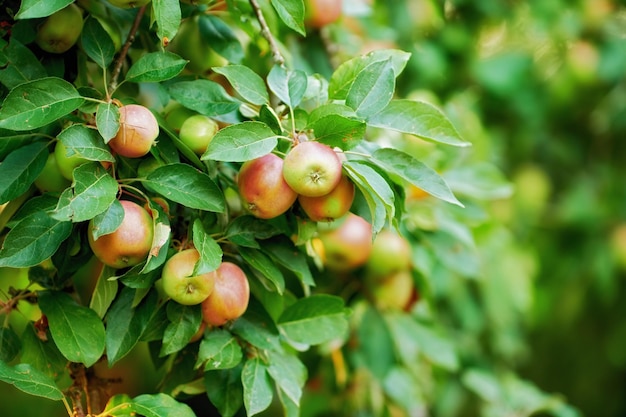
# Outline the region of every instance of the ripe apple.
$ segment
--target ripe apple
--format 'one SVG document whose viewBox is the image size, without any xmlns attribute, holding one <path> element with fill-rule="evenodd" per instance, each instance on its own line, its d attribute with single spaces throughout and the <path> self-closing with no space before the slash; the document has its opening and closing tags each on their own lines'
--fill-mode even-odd
<svg viewBox="0 0 626 417">
<path fill-rule="evenodd" d="M 370 276 L 366 278 L 365 283 L 375 305 L 380 309 L 386 310 L 390 309 L 405 310 L 415 298 L 414 280 L 411 271 L 407 269 L 402 269 L 383 277 L 374 277 Z"/>
<path fill-rule="evenodd" d="M 142 206 L 127 200 L 120 201 L 124 210 L 124 218 L 119 227 L 112 233 L 100 236 L 95 241 L 92 234 L 94 226 L 92 219 L 88 224 L 88 238 L 89 244 L 96 257 L 106 265 L 118 269 L 136 265 L 145 260 L 148 255 L 152 245 L 154 231 L 152 217 Z"/>
<path fill-rule="evenodd" d="M 73 180 L 73 170 L 77 167 L 87 162 L 87 159 L 77 154 L 75 154 L 68 156 L 67 152 L 68 150 L 62 141 L 58 140 L 55 146 L 54 155 L 56 159 L 56 164 L 62 176 L 71 181 Z"/>
<path fill-rule="evenodd" d="M 305 22 L 307 26 L 318 29 L 336 21 L 341 17 L 342 11 L 342 0 L 305 0 Z"/>
<path fill-rule="evenodd" d="M 182 124 L 179 133 L 180 140 L 188 146 L 192 151 L 198 155 L 202 155 L 206 150 L 209 144 L 219 129 L 218 123 L 209 117 L 199 114 L 188 117 Z"/>
<path fill-rule="evenodd" d="M 235 264 L 230 262 L 222 262 L 220 266 L 216 271 L 214 288 L 212 293 L 202 302 L 202 307 L 203 321 L 212 326 L 220 326 L 243 315 L 247 308 L 249 300 L 250 292 L 249 284 L 246 276 L 243 270 Z"/>
<path fill-rule="evenodd" d="M 366 264 L 368 274 L 376 276 L 385 276 L 401 270 L 409 270 L 412 260 L 412 252 L 410 244 L 404 237 L 389 229 L 385 229 L 378 233 L 374 240 L 371 252 Z"/>
<path fill-rule="evenodd" d="M 68 51 L 77 41 L 83 29 L 83 18 L 81 9 L 73 3 L 54 13 L 46 18 L 42 24 L 38 27 L 35 40 L 41 49 L 47 52 L 56 53 L 62 53 Z"/>
<path fill-rule="evenodd" d="M 341 161 L 334 150 L 328 146 L 319 142 L 311 141 L 299 143 L 292 148 L 286 156 L 284 160 L 283 171 L 283 177 L 290 187 L 297 193 L 305 196 L 316 197 L 327 194 L 335 188 L 341 180 L 342 174 L 342 165 Z"/>
<path fill-rule="evenodd" d="M 309 218 L 314 221 L 331 221 L 339 218 L 343 216 L 349 211 L 355 196 L 355 188 L 353 182 L 345 175 L 343 175 L 338 185 L 329 193 L 319 197 L 308 197 L 301 194 L 298 198 L 298 202 Z"/>
<path fill-rule="evenodd" d="M 108 0 L 111 4 L 117 7 L 124 8 L 134 8 L 141 7 L 148 4 L 152 0 Z"/>
<path fill-rule="evenodd" d="M 245 202 L 246 207 L 254 216 L 264 219 L 268 219 L 276 217 L 287 211 L 297 199 L 297 194 L 286 182 L 283 176 L 283 160 L 275 154 L 270 153 L 261 157 L 247 161 L 242 165 L 238 175 L 238 183 L 240 195 Z"/>
<path fill-rule="evenodd" d="M 61 172 L 57 162 L 57 159 L 54 153 L 50 153 L 47 158 L 44 168 L 34 182 L 35 186 L 42 192 L 58 192 L 62 191 L 71 185 L 71 181 L 64 177 Z"/>
<path fill-rule="evenodd" d="M 120 127 L 118 133 L 109 142 L 109 146 L 118 154 L 125 157 L 136 158 L 146 155 L 150 150 L 154 143 L 159 133 L 159 128 L 158 123 L 155 117 L 149 109 L 141 105 L 134 104 L 131 104 L 120 107 Z"/>
<path fill-rule="evenodd" d="M 332 270 L 341 271 L 348 271 L 364 265 L 369 257 L 372 249 L 372 229 L 370 224 L 363 218 L 349 211 L 347 215 L 320 228 L 321 223 L 318 223 L 318 236 L 323 248 L 323 259 L 325 266 Z"/>
<path fill-rule="evenodd" d="M 178 303 L 185 305 L 193 305 L 200 304 L 210 295 L 213 290 L 216 275 L 214 271 L 208 273 L 197 275 L 193 275 L 194 267 L 200 257 L 199 253 L 196 248 L 191 248 L 180 251 L 168 259 L 163 268 L 162 273 L 162 283 L 165 294 Z"/>
</svg>

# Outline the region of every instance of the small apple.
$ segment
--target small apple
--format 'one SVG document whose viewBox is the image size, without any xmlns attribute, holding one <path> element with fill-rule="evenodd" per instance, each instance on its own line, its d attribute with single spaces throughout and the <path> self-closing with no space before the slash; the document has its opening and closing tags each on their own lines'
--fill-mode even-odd
<svg viewBox="0 0 626 417">
<path fill-rule="evenodd" d="M 168 126 L 175 131 L 179 132 L 184 122 L 190 117 L 199 114 L 195 111 L 187 108 L 175 102 L 171 105 L 166 108 L 165 119 Z"/>
<path fill-rule="evenodd" d="M 184 305 L 194 305 L 202 303 L 213 291 L 216 273 L 214 271 L 198 275 L 193 275 L 195 265 L 201 256 L 195 248 L 191 248 L 180 251 L 168 259 L 163 268 L 162 273 L 162 279 L 163 291 L 173 300 Z"/>
<path fill-rule="evenodd" d="M 134 8 L 141 7 L 148 4 L 152 0 L 108 0 L 111 4 L 117 7 L 124 8 Z"/>
<path fill-rule="evenodd" d="M 214 288 L 212 293 L 202 302 L 202 308 L 203 320 L 209 325 L 216 326 L 220 326 L 243 315 L 247 308 L 250 295 L 250 290 L 247 278 L 243 270 L 235 264 L 230 262 L 223 262 L 216 271 Z"/>
<path fill-rule="evenodd" d="M 209 117 L 199 114 L 188 117 L 182 124 L 179 133 L 180 140 L 192 150 L 196 155 L 202 155 L 206 150 L 209 144 L 219 129 L 218 123 Z"/>
<path fill-rule="evenodd" d="M 341 17 L 342 11 L 342 0 L 305 0 L 305 24 L 309 27 L 318 29 L 336 21 Z"/>
<path fill-rule="evenodd" d="M 144 208 L 133 202 L 126 200 L 120 201 L 124 210 L 124 217 L 119 227 L 112 233 L 100 236 L 94 240 L 92 231 L 94 227 L 93 220 L 88 223 L 88 242 L 95 256 L 106 265 L 118 269 L 136 265 L 145 260 L 151 249 L 154 231 L 152 218 Z"/>
<path fill-rule="evenodd" d="M 329 193 L 319 197 L 308 197 L 301 194 L 298 198 L 298 202 L 309 218 L 314 221 L 331 221 L 339 218 L 343 216 L 349 211 L 355 196 L 355 188 L 353 182 L 345 175 L 343 175 L 338 185 Z"/>
<path fill-rule="evenodd" d="M 54 13 L 46 18 L 42 24 L 38 27 L 35 40 L 41 49 L 47 52 L 56 53 L 63 53 L 69 50 L 77 41 L 83 29 L 83 18 L 81 9 L 73 3 Z"/>
<path fill-rule="evenodd" d="M 320 244 L 323 248 L 320 252 L 323 254 L 322 258 L 325 266 L 332 270 L 341 271 L 346 271 L 354 269 L 364 265 L 369 257 L 372 247 L 372 230 L 371 226 L 365 219 L 350 212 L 345 216 L 321 227 L 322 223 L 318 223 L 318 235 Z"/>
<path fill-rule="evenodd" d="M 64 177 L 61 172 L 57 162 L 57 159 L 54 153 L 50 153 L 47 158 L 44 168 L 34 182 L 35 186 L 42 192 L 59 192 L 64 190 L 71 185 L 71 181 Z"/>
<path fill-rule="evenodd" d="M 264 219 L 268 219 L 276 217 L 287 211 L 293 204 L 298 196 L 286 182 L 283 176 L 283 160 L 275 154 L 270 153 L 261 157 L 247 161 L 242 165 L 238 175 L 238 185 L 240 194 L 247 208 L 254 216 Z"/>
<path fill-rule="evenodd" d="M 412 260 L 412 251 L 409 242 L 403 237 L 397 233 L 389 229 L 383 229 L 375 238 L 373 243 L 372 250 L 366 264 L 368 274 L 376 276 L 382 276 L 391 274 L 400 270 L 406 270 L 410 268 Z"/>
<path fill-rule="evenodd" d="M 405 310 L 415 298 L 415 293 L 414 282 L 411 270 L 405 269 L 396 271 L 384 277 L 367 277 L 365 283 L 367 288 L 372 297 L 374 303 L 379 309 L 386 310 L 390 309 Z"/>
<path fill-rule="evenodd" d="M 68 156 L 68 150 L 62 141 L 58 140 L 56 143 L 54 153 L 56 160 L 56 164 L 62 176 L 71 181 L 73 180 L 73 172 L 75 168 L 89 161 L 89 160 L 83 157 L 78 154 L 73 154 L 70 156 Z"/>
<path fill-rule="evenodd" d="M 342 165 L 341 161 L 334 150 L 328 146 L 319 142 L 311 141 L 301 142 L 294 146 L 285 157 L 283 167 L 283 176 L 288 185 L 297 193 L 305 196 L 316 197 L 327 194 L 335 188 L 341 180 L 342 174 Z"/>
<path fill-rule="evenodd" d="M 159 127 L 156 118 L 149 109 L 141 105 L 134 104 L 131 104 L 120 107 L 120 128 L 116 135 L 109 142 L 109 146 L 118 154 L 125 157 L 136 158 L 146 155 L 152 147 L 159 133 Z"/>
</svg>

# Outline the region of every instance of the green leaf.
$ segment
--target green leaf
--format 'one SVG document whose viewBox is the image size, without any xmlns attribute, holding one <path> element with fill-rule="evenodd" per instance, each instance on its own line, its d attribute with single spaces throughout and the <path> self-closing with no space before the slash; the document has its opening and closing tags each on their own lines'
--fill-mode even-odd
<svg viewBox="0 0 626 417">
<path fill-rule="evenodd" d="M 236 338 L 229 332 L 223 329 L 214 329 L 207 333 L 202 340 L 199 348 L 198 357 L 195 368 L 203 367 L 204 371 L 233 368 L 242 362 L 243 355 L 243 351 Z"/>
<path fill-rule="evenodd" d="M 513 187 L 506 177 L 495 165 L 484 162 L 456 167 L 445 172 L 444 177 L 451 189 L 456 193 L 477 199 L 502 199 L 510 197 L 513 192 Z"/>
<path fill-rule="evenodd" d="M 46 17 L 62 9 L 72 3 L 73 3 L 73 0 L 23 0 L 19 10 L 14 19 L 29 19 Z"/>
<path fill-rule="evenodd" d="M 305 94 L 308 80 L 306 75 L 303 71 L 297 70 L 290 71 L 276 64 L 270 71 L 268 75 L 267 80 L 270 90 L 283 102 L 289 107 L 294 108 L 298 106 Z"/>
<path fill-rule="evenodd" d="M 25 82 L 47 77 L 47 72 L 43 65 L 31 50 L 18 41 L 15 37 L 11 37 L 8 45 L 0 50 L 0 57 L 3 53 L 7 60 L 0 67 L 0 81 L 6 88 L 11 89 Z"/>
<path fill-rule="evenodd" d="M 288 237 L 281 237 L 263 242 L 263 248 L 271 257 L 274 262 L 280 265 L 288 270 L 293 272 L 304 285 L 309 286 L 315 286 L 315 282 L 312 275 L 309 267 L 307 255 L 300 251 Z"/>
<path fill-rule="evenodd" d="M 99 134 L 99 131 L 89 128 L 83 124 L 74 124 L 62 131 L 57 137 L 66 147 L 66 157 L 78 156 L 84 159 L 95 161 L 103 161 L 114 162 L 115 159 Z"/>
<path fill-rule="evenodd" d="M 152 0 L 152 5 L 153 17 L 156 21 L 157 27 L 157 36 L 161 39 L 163 44 L 166 37 L 169 40 L 173 39 L 177 32 L 181 21 L 181 10 L 179 0 Z"/>
<path fill-rule="evenodd" d="M 108 209 L 117 197 L 118 189 L 118 182 L 104 169 L 100 163 L 92 162 L 78 166 L 74 171 L 74 182 L 73 187 L 64 190 L 59 199 L 57 206 L 50 216 L 55 219 L 63 221 L 72 221 L 76 223 L 82 221 L 89 220 Z"/>
<path fill-rule="evenodd" d="M 261 122 L 250 121 L 229 126 L 219 130 L 210 143 L 207 150 L 201 157 L 202 160 L 212 160 L 232 162 L 244 162 L 270 153 L 276 146 L 278 142 L 277 136 L 268 126 Z"/>
<path fill-rule="evenodd" d="M 167 316 L 169 323 L 164 333 L 160 356 L 165 356 L 183 349 L 198 330 L 202 322 L 202 311 L 199 305 L 187 306 L 174 302 L 168 302 L 166 308 Z"/>
<path fill-rule="evenodd" d="M 193 275 L 199 275 L 214 271 L 219 267 L 222 261 L 223 252 L 218 243 L 209 235 L 205 232 L 200 219 L 196 219 L 193 224 L 192 234 L 194 245 L 200 254 L 200 258 L 194 268 Z"/>
<path fill-rule="evenodd" d="M 164 264 L 167 258 L 167 250 L 171 236 L 171 229 L 168 215 L 163 208 L 153 201 L 149 200 L 150 211 L 153 222 L 153 238 L 151 247 L 148 258 L 140 273 L 145 274 L 155 270 L 159 267 Z"/>
<path fill-rule="evenodd" d="M 201 14 L 198 19 L 198 25 L 201 36 L 217 53 L 227 59 L 229 62 L 238 63 L 242 61 L 245 55 L 244 50 L 238 38 L 229 25 L 228 25 L 221 19 L 216 16 L 205 14 Z"/>
<path fill-rule="evenodd" d="M 232 112 L 238 109 L 240 104 L 228 94 L 220 84 L 209 80 L 200 79 L 198 80 L 177 82 L 168 86 L 168 91 L 171 96 L 182 105 L 197 112 L 210 117 L 227 114 Z"/>
<path fill-rule="evenodd" d="M 53 255 L 57 250 L 61 244 L 70 234 L 72 230 L 72 224 L 69 222 L 56 220 L 51 217 L 44 211 L 39 210 L 24 218 L 15 225 L 5 237 L 0 254 L 0 266 L 4 266 L 17 268 L 30 267 L 39 264 Z"/>
<path fill-rule="evenodd" d="M 158 82 L 168 80 L 178 75 L 184 68 L 188 61 L 184 60 L 179 56 L 170 52 L 165 51 L 161 52 L 154 52 L 145 54 L 134 63 L 128 71 L 126 75 L 126 81 L 137 82 Z"/>
<path fill-rule="evenodd" d="M 63 355 L 70 361 L 81 363 L 88 367 L 98 361 L 104 352 L 105 342 L 105 332 L 103 323 L 94 310 L 77 304 L 68 294 L 58 291 L 43 291 L 38 293 L 38 301 L 43 314 L 47 317 L 51 334 L 54 341 Z"/>
<path fill-rule="evenodd" d="M 428 193 L 442 200 L 459 206 L 464 207 L 455 197 L 443 178 L 439 174 L 410 155 L 398 150 L 390 148 L 384 148 L 376 151 L 372 154 L 374 161 L 383 169 L 422 189 Z"/>
<path fill-rule="evenodd" d="M 81 41 L 82 48 L 89 57 L 98 65 L 103 69 L 109 66 L 112 61 L 115 54 L 115 46 L 110 36 L 97 19 L 90 16 L 85 22 L 84 26 L 81 33 Z"/>
<path fill-rule="evenodd" d="M 392 100 L 382 111 L 376 114 L 372 115 L 368 118 L 368 125 L 381 128 L 393 130 L 417 136 L 425 140 L 454 146 L 463 147 L 469 146 L 472 144 L 463 140 L 455 128 L 446 116 L 437 108 L 427 103 L 418 101 L 406 100 Z"/>
<path fill-rule="evenodd" d="M 228 65 L 214 68 L 214 71 L 225 76 L 237 93 L 245 100 L 250 103 L 258 105 L 269 104 L 269 96 L 263 79 L 251 69 L 243 65 Z"/>
<path fill-rule="evenodd" d="M 285 354 L 269 351 L 268 356 L 269 366 L 267 370 L 271 376 L 280 388 L 295 404 L 299 404 L 302 396 L 302 390 L 307 378 L 307 368 L 296 355 Z"/>
<path fill-rule="evenodd" d="M 20 353 L 21 347 L 21 340 L 15 332 L 11 327 L 0 327 L 0 361 L 6 362 L 10 362 Z"/>
<path fill-rule="evenodd" d="M 96 241 L 100 236 L 112 233 L 120 226 L 124 218 L 124 210 L 122 205 L 119 200 L 115 199 L 112 203 L 106 210 L 93 218 L 92 238 Z"/>
<path fill-rule="evenodd" d="M 231 242 L 240 246 L 243 246 L 255 248 L 260 248 L 260 246 L 256 240 L 257 239 L 265 239 L 280 234 L 281 232 L 278 228 L 269 222 L 255 217 L 251 215 L 244 215 L 234 219 L 228 226 L 226 230 L 226 238 Z"/>
<path fill-rule="evenodd" d="M 290 28 L 304 36 L 306 34 L 304 26 L 305 8 L 303 0 L 271 0 L 272 5 L 283 22 Z"/>
<path fill-rule="evenodd" d="M 280 317 L 278 323 L 279 329 L 290 341 L 311 345 L 321 344 L 344 336 L 348 330 L 347 311 L 341 298 L 336 296 L 320 294 L 303 298 L 286 308 Z"/>
<path fill-rule="evenodd" d="M 196 415 L 188 405 L 177 401 L 167 394 L 161 393 L 156 394 L 143 394 L 132 399 L 132 411 L 144 417 L 196 417 Z"/>
<path fill-rule="evenodd" d="M 369 65 L 358 74 L 348 92 L 346 99 L 346 105 L 354 109 L 357 115 L 364 118 L 374 115 L 384 109 L 391 100 L 393 96 L 395 88 L 395 75 L 392 64 L 391 59 L 375 62 Z"/>
<path fill-rule="evenodd" d="M 222 417 L 233 417 L 243 405 L 243 390 L 241 376 L 242 366 L 238 366 L 234 368 L 223 370 L 205 372 L 204 377 L 204 382 L 207 394 L 211 402 L 218 410 Z"/>
<path fill-rule="evenodd" d="M 259 349 L 280 351 L 282 348 L 279 333 L 273 320 L 260 303 L 253 298 L 251 298 L 247 309 L 244 315 L 233 322 L 231 331 L 242 339 Z"/>
<path fill-rule="evenodd" d="M 114 271 L 111 267 L 104 266 L 101 270 L 92 294 L 89 307 L 95 311 L 100 318 L 104 318 L 109 308 L 116 297 L 119 285 L 118 280 L 111 280 L 110 277 L 114 275 Z"/>
<path fill-rule="evenodd" d="M 4 128 L 17 131 L 31 130 L 44 126 L 76 110 L 84 101 L 72 84 L 60 78 L 49 77 L 26 82 L 15 87 L 9 92 L 0 108 L 0 128 Z"/>
<path fill-rule="evenodd" d="M 36 142 L 20 148 L 10 153 L 0 164 L 0 177 L 2 180 L 0 183 L 0 205 L 14 199 L 28 190 L 28 189 L 37 177 L 42 171 L 49 153 L 45 142 Z"/>
<path fill-rule="evenodd" d="M 8 366 L 4 361 L 0 361 L 0 380 L 10 384 L 22 391 L 31 395 L 38 396 L 58 401 L 64 398 L 62 391 L 57 386 L 52 378 L 45 374 L 32 368 L 31 365 L 22 363 L 12 367 Z"/>
<path fill-rule="evenodd" d="M 259 357 L 254 357 L 245 361 L 242 371 L 241 377 L 243 388 L 243 393 L 244 405 L 248 416 L 252 416 L 261 412 L 268 408 L 272 401 L 273 397 L 273 391 L 269 376 L 267 372 L 267 367 Z"/>
<path fill-rule="evenodd" d="M 409 53 L 399 50 L 388 49 L 390 50 L 377 50 L 362 56 L 356 57 L 341 64 L 334 72 L 331 77 L 329 84 L 329 98 L 339 100 L 346 99 L 348 93 L 359 74 L 367 67 L 373 63 L 390 60 L 396 77 L 403 71 L 410 57 Z"/>
<path fill-rule="evenodd" d="M 316 119 L 313 123 L 309 123 L 309 127 L 313 129 L 316 139 L 320 142 L 332 147 L 338 147 L 343 150 L 349 150 L 353 148 L 361 142 L 365 136 L 366 126 L 365 122 L 355 119 L 336 114 L 329 114 Z"/>
<path fill-rule="evenodd" d="M 97 106 L 96 111 L 96 123 L 98 131 L 104 140 L 107 144 L 111 139 L 117 135 L 120 127 L 120 117 L 119 108 L 114 103 L 110 102 L 111 103 L 102 103 Z"/>
<path fill-rule="evenodd" d="M 136 291 L 137 290 L 124 286 L 119 294 L 109 309 L 106 316 L 107 327 L 106 330 L 106 348 L 108 364 L 111 366 L 130 352 L 140 339 L 148 324 L 153 314 L 156 312 L 157 296 L 155 292 L 151 291 L 148 295 L 138 306 L 134 307 L 134 302 Z"/>
<path fill-rule="evenodd" d="M 253 268 L 260 273 L 262 277 L 269 281 L 279 294 L 282 294 L 285 288 L 285 284 L 284 277 L 281 271 L 277 268 L 269 257 L 259 250 L 246 247 L 240 247 L 238 251 L 246 263 L 247 263 Z"/>
<path fill-rule="evenodd" d="M 162 166 L 150 173 L 144 182 L 146 187 L 170 200 L 184 205 L 190 208 L 214 212 L 223 212 L 225 209 L 225 201 L 224 196 L 221 190 L 213 180 L 206 174 L 197 170 L 189 165 L 180 163 L 175 163 Z"/>
<path fill-rule="evenodd" d="M 49 330 L 44 333 L 46 341 L 40 338 L 41 330 L 35 329 L 35 322 L 30 322 L 22 334 L 22 350 L 20 360 L 23 363 L 27 363 L 36 370 L 45 374 L 55 380 L 59 380 L 67 371 L 68 361 L 59 350 L 50 334 Z"/>
</svg>

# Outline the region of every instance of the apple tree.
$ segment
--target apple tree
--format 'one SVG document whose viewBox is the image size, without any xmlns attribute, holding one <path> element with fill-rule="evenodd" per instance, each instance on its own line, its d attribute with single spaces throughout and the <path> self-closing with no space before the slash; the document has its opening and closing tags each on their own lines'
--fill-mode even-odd
<svg viewBox="0 0 626 417">
<path fill-rule="evenodd" d="M 58 406 L 70 416 L 166 416 L 339 415 L 404 416 L 443 413 L 453 397 L 482 410 L 483 415 L 550 413 L 567 417 L 574 412 L 564 402 L 516 376 L 513 368 L 481 346 L 467 326 L 456 322 L 460 298 L 470 314 L 480 315 L 471 286 L 451 286 L 451 280 L 489 279 L 503 271 L 479 264 L 515 253 L 504 229 L 491 216 L 489 201 L 510 195 L 510 186 L 495 166 L 475 156 L 462 126 L 472 109 L 455 111 L 395 90 L 399 79 L 413 54 L 387 46 L 354 53 L 337 50 L 346 33 L 336 29 L 367 6 L 366 2 L 331 1 L 273 0 L 48 0 L 4 1 L 0 45 L 0 222 L 3 326 L 0 330 L 0 381 Z M 127 358 L 142 358 L 128 367 L 134 375 L 110 376 Z M 148 383 L 132 385 L 126 381 L 149 373 Z"/>
</svg>

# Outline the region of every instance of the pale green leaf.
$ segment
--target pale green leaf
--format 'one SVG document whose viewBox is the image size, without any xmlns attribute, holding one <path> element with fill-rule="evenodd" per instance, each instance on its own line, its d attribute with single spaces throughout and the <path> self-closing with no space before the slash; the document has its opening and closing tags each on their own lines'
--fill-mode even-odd
<svg viewBox="0 0 626 417">
<path fill-rule="evenodd" d="M 201 160 L 212 160 L 232 162 L 244 162 L 270 153 L 276 146 L 278 142 L 276 134 L 266 124 L 259 122 L 246 122 L 238 124 L 232 125 L 218 131 L 210 143 L 207 150 L 202 156 Z"/>
</svg>

